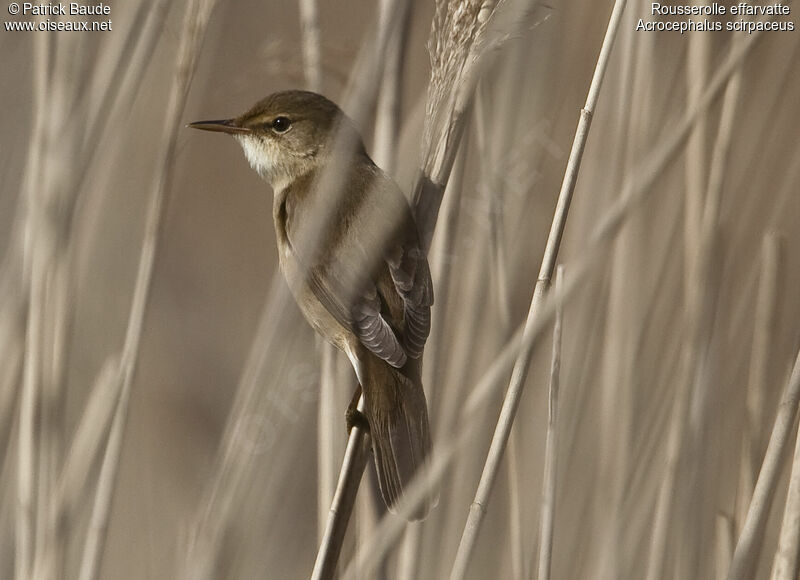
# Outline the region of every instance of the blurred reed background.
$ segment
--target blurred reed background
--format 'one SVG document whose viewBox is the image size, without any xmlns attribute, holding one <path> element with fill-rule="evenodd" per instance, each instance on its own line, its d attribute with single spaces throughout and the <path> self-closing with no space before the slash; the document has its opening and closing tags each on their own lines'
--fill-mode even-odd
<svg viewBox="0 0 800 580">
<path fill-rule="evenodd" d="M 466 100 L 458 149 L 430 253 L 437 297 L 425 361 L 425 383 L 437 450 L 461 442 L 442 476 L 440 505 L 428 518 L 382 546 L 374 479 L 368 467 L 342 553 L 344 577 L 443 578 L 450 574 L 495 425 L 536 279 L 557 196 L 612 6 L 611 2 L 559 2 L 529 12 L 524 1 L 238 2 L 156 0 L 112 4 L 112 33 L 3 33 L 0 241 L 4 256 L 0 279 L 0 578 L 298 578 L 310 575 L 346 442 L 344 413 L 354 385 L 347 361 L 316 341 L 277 273 L 270 190 L 248 167 L 236 143 L 184 130 L 186 121 L 234 116 L 276 89 L 316 87 L 359 119 L 370 151 L 410 195 L 419 166 L 431 167 L 440 117 L 471 58 L 480 55 L 482 75 Z M 541 327 L 519 411 L 466 576 L 470 578 L 727 578 L 796 578 L 800 516 L 800 447 L 794 454 L 800 368 L 791 376 L 800 343 L 800 184 L 798 33 L 635 33 L 636 20 L 649 17 L 649 3 L 630 1 L 624 13 L 590 133 L 559 258 L 564 273 L 558 405 L 551 549 L 539 550 L 553 326 Z M 377 53 L 380 75 L 370 77 L 370 54 Z M 427 49 L 433 20 L 433 77 Z M 471 45 L 488 19 L 482 43 Z"/>
</svg>

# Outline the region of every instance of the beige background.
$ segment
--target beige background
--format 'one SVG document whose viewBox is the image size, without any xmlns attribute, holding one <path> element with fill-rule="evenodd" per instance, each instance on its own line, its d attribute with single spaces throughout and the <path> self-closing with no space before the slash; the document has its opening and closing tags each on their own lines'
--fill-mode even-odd
<svg viewBox="0 0 800 580">
<path fill-rule="evenodd" d="M 180 568 L 188 535 L 217 469 L 216 456 L 276 264 L 270 190 L 249 167 L 231 138 L 185 130 L 178 135 L 174 174 L 143 335 L 101 577 L 111 579 L 174 578 Z M 686 149 L 656 182 L 647 201 L 628 218 L 620 237 L 567 309 L 562 374 L 560 464 L 553 578 L 643 578 L 675 394 L 682 383 L 681 353 L 688 341 L 685 311 L 686 259 L 698 251 L 685 220 L 685 199 L 697 194 L 687 183 Z M 710 288 L 714 297 L 704 329 L 709 332 L 695 402 L 702 410 L 687 423 L 705 435 L 702 445 L 682 447 L 675 511 L 668 529 L 666 577 L 709 578 L 724 571 L 715 565 L 715 547 L 740 529 L 736 501 L 762 239 L 776 231 L 782 239 L 775 321 L 770 327 L 767 381 L 758 385 L 765 411 L 754 436 L 762 454 L 800 337 L 800 251 L 798 33 L 768 33 L 746 62 L 723 186 Z M 455 245 L 448 251 L 451 289 L 446 300 L 437 301 L 433 325 L 442 324 L 433 379 L 426 384 L 438 441 L 451 437 L 447 407 L 457 413 L 508 335 L 505 311 L 515 326 L 524 320 L 566 159 L 610 10 L 609 2 L 555 3 L 546 22 L 517 34 L 500 53 L 477 102 L 486 141 L 471 133 Z M 123 340 L 174 59 L 180 35 L 183 3 L 172 7 L 130 110 L 116 115 L 87 174 L 74 229 L 76 297 L 68 360 L 65 437 L 69 441 L 101 363 Z M 287 301 L 263 371 L 260 392 L 237 448 L 249 464 L 244 487 L 237 492 L 219 578 L 289 578 L 308 576 L 318 543 L 317 461 L 318 350 L 311 331 Z M 710 34 L 707 71 L 690 78 L 690 35 L 634 33 L 635 19 L 649 17 L 646 3 L 629 2 L 586 152 L 560 259 L 568 266 L 586 251 L 591 231 L 637 166 L 686 111 L 689 88 L 708 81 L 727 53 L 731 34 Z M 234 116 L 271 91 L 304 85 L 296 2 L 221 2 L 211 19 L 183 116 L 185 122 Z M 32 122 L 33 33 L 0 33 L 3 74 L 0 84 L 0 169 L 0 248 L 10 248 Z M 442 504 L 423 526 L 418 578 L 443 578 L 449 571 L 499 408 L 500 395 L 494 394 L 474 427 L 471 444 L 442 485 Z M 548 340 L 536 352 L 515 434 L 524 567 L 535 570 L 547 400 Z M 405 70 L 398 180 L 407 191 L 419 158 L 421 111 L 430 70 L 425 46 L 434 7 L 414 1 Z M 325 94 L 338 101 L 353 61 L 376 17 L 374 1 L 320 2 Z M 513 577 L 508 472 L 503 466 L 469 577 Z M 13 577 L 15 453 L 11 452 L 3 466 L 0 514 L 0 577 Z M 498 275 L 489 256 L 491 200 L 499 190 L 508 296 L 499 299 L 492 283 Z M 768 527 L 759 578 L 770 570 L 786 488 L 787 465 Z M 75 577 L 89 510 L 71 523 L 66 578 Z M 718 98 L 703 120 L 706 157 L 697 160 L 707 178 L 720 111 Z M 343 552 L 347 562 L 369 536 L 361 522 Z M 133 18 L 134 3 L 113 3 L 112 20 L 120 26 Z M 98 58 L 117 32 L 91 38 L 89 58 Z M 686 563 L 688 532 L 702 556 L 698 569 Z M 339 384 L 335 407 L 343 416 L 351 387 Z M 331 437 L 339 454 L 345 442 L 344 423 Z M 396 577 L 392 556 L 387 577 Z"/>
</svg>

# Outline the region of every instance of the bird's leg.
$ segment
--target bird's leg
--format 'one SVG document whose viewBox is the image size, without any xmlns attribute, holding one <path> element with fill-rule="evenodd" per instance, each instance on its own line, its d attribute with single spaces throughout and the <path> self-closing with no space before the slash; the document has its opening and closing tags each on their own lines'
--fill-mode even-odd
<svg viewBox="0 0 800 580">
<path fill-rule="evenodd" d="M 358 427 L 367 432 L 369 432 L 369 424 L 365 415 L 357 408 L 362 392 L 362 388 L 360 384 L 358 384 L 345 415 L 348 436 L 353 427 Z"/>
</svg>

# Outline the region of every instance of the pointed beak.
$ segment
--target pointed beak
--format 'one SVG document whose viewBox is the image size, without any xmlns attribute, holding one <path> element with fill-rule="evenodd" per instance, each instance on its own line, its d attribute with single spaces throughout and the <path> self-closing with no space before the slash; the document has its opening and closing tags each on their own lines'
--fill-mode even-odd
<svg viewBox="0 0 800 580">
<path fill-rule="evenodd" d="M 187 127 L 208 131 L 221 132 L 231 134 L 246 134 L 251 133 L 251 129 L 238 125 L 235 119 L 228 119 L 226 120 L 214 120 L 194 122 L 187 125 Z"/>
</svg>

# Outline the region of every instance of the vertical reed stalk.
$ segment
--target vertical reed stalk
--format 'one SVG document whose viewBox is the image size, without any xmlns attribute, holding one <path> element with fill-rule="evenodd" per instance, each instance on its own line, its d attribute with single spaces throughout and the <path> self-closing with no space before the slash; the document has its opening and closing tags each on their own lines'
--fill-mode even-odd
<svg viewBox="0 0 800 580">
<path fill-rule="evenodd" d="M 732 519 L 724 514 L 718 514 L 716 518 L 715 540 L 715 577 L 719 580 L 723 580 L 727 577 L 728 570 L 733 552 L 733 540 L 734 536 Z"/>
<path fill-rule="evenodd" d="M 558 200 L 526 323 L 526 336 L 532 332 L 555 267 L 558 251 L 562 237 L 591 121 L 599 96 L 600 90 L 626 1 L 618 0 L 614 6 L 584 107 L 581 114 Z M 486 507 L 518 407 L 530 362 L 530 353 L 520 355 L 515 364 L 511 379 L 477 491 L 467 520 L 451 574 L 452 579 L 464 578 L 477 541 L 477 535 L 486 511 Z"/>
<path fill-rule="evenodd" d="M 662 577 L 668 538 L 667 534 L 677 481 L 680 455 L 693 398 L 696 400 L 696 417 L 702 417 L 706 410 L 709 385 L 702 370 L 711 337 L 711 325 L 713 321 L 713 302 L 717 297 L 709 291 L 714 244 L 717 233 L 717 224 L 721 191 L 721 175 L 725 168 L 740 86 L 740 77 L 738 68 L 729 79 L 723 105 L 723 112 L 715 143 L 712 163 L 706 193 L 699 241 L 695 250 L 698 255 L 692 258 L 691 283 L 688 287 L 686 318 L 689 336 L 682 356 L 682 374 L 675 400 L 667 440 L 667 469 L 659 490 L 650 548 L 647 578 L 653 580 Z M 702 530 L 698 528 L 691 531 L 699 536 L 685 542 L 689 557 L 682 561 L 694 575 L 701 563 L 696 547 L 704 532 L 707 537 L 711 533 L 708 529 Z M 705 432 L 701 420 L 690 423 L 695 432 L 692 442 L 699 462 L 704 455 Z M 704 512 L 702 507 L 693 503 L 682 506 L 685 518 L 694 513 L 703 517 L 704 525 L 708 526 L 710 514 Z M 688 484 L 687 489 L 696 489 L 700 494 L 701 465 L 694 463 L 692 474 L 696 485 Z M 739 47 L 738 43 L 731 43 L 731 56 Z M 700 96 L 698 104 L 704 100 Z"/>
<path fill-rule="evenodd" d="M 560 383 L 561 351 L 563 316 L 563 307 L 559 301 L 557 306 L 553 331 L 553 345 L 550 375 L 549 391 L 548 419 L 545 448 L 544 480 L 540 521 L 538 573 L 537 580 L 549 580 L 551 576 L 552 558 L 557 482 L 558 460 L 558 402 Z M 563 266 L 559 266 L 556 274 L 555 291 L 558 298 L 563 291 Z"/>
<path fill-rule="evenodd" d="M 23 247 L 23 275 L 28 281 L 28 314 L 26 326 L 21 395 L 17 460 L 17 494 L 15 576 L 18 580 L 26 580 L 31 576 L 35 549 L 35 527 L 36 515 L 33 493 L 37 485 L 36 422 L 41 393 L 41 352 L 42 344 L 44 287 L 45 283 L 40 244 L 37 240 L 42 212 L 42 192 L 41 165 L 44 154 L 44 141 L 47 117 L 46 97 L 50 83 L 48 71 L 49 65 L 49 41 L 47 35 L 39 35 L 34 45 L 35 121 L 32 137 L 26 174 L 25 198 L 27 211 Z"/>
<path fill-rule="evenodd" d="M 323 77 L 321 59 L 321 34 L 319 25 L 317 0 L 300 0 L 299 5 L 301 28 L 301 41 L 306 85 L 309 90 L 317 92 L 321 90 Z"/>
<path fill-rule="evenodd" d="M 335 347 L 323 340 L 317 339 L 320 355 L 320 391 L 318 413 L 318 438 L 317 442 L 318 476 L 317 497 L 318 509 L 318 530 L 319 540 L 323 539 L 329 506 L 334 496 L 336 481 L 336 467 L 334 438 L 341 414 L 336 411 L 336 402 L 337 358 Z M 317 0 L 303 0 L 299 3 L 301 26 L 301 39 L 306 87 L 312 91 L 319 92 L 322 88 L 323 74 L 321 62 L 321 33 L 319 25 Z"/>
<path fill-rule="evenodd" d="M 336 471 L 337 467 L 336 450 L 334 435 L 340 432 L 342 413 L 337 411 L 336 381 L 339 376 L 337 369 L 337 354 L 335 348 L 323 340 L 319 340 L 320 362 L 320 391 L 318 415 L 318 436 L 317 440 L 318 474 L 317 502 L 318 506 L 318 532 L 320 541 L 323 537 L 329 510 L 336 487 Z"/>
<path fill-rule="evenodd" d="M 353 509 L 362 474 L 370 456 L 371 446 L 369 433 L 353 427 L 350 431 L 347 447 L 340 471 L 336 490 L 312 573 L 312 578 L 321 579 L 332 578 L 335 573 L 345 534 Z M 374 51 L 363 51 L 352 72 L 344 109 L 356 112 L 355 119 L 357 124 L 366 120 L 366 111 L 371 110 L 378 92 L 380 79 L 379 72 L 388 57 L 393 26 L 408 0 L 393 0 L 382 5 L 375 42 Z M 332 191 L 342 195 L 345 189 L 344 175 L 334 170 L 325 173 L 321 178 Z M 353 145 L 340 140 L 335 147 L 349 148 Z M 358 401 L 358 408 L 363 409 L 364 399 L 363 394 Z M 312 247 L 318 244 L 320 240 L 312 240 Z M 322 218 L 331 212 L 321 212 Z"/>
<path fill-rule="evenodd" d="M 742 434 L 741 455 L 736 502 L 736 523 L 739 528 L 745 520 L 758 471 L 758 459 L 762 452 L 764 436 L 762 430 L 764 414 L 764 385 L 768 384 L 770 361 L 770 354 L 772 350 L 772 334 L 776 320 L 780 263 L 780 244 L 778 236 L 774 234 L 767 234 L 763 240 L 761 256 L 761 270 L 754 315 L 753 337 L 747 387 L 744 429 Z"/>
<path fill-rule="evenodd" d="M 82 555 L 79 576 L 81 580 L 94 580 L 98 577 L 106 538 L 111 505 L 119 467 L 132 385 L 135 374 L 143 326 L 145 317 L 167 201 L 172 184 L 178 132 L 188 92 L 195 70 L 198 56 L 209 20 L 215 4 L 215 0 L 188 0 L 177 58 L 175 77 L 168 100 L 161 139 L 162 151 L 154 178 L 128 323 L 120 361 L 121 389 L 102 463 L 87 535 Z"/>
<path fill-rule="evenodd" d="M 709 452 L 713 426 L 719 421 L 708 414 L 716 408 L 712 401 L 719 395 L 714 388 L 718 371 L 714 366 L 714 337 L 715 315 L 719 298 L 719 285 L 714 266 L 719 250 L 719 218 L 722 195 L 723 178 L 726 172 L 733 131 L 736 124 L 741 81 L 741 68 L 731 76 L 724 94 L 719 124 L 713 147 L 707 187 L 704 202 L 699 243 L 697 247 L 686 314 L 690 337 L 686 344 L 688 365 L 686 378 L 690 383 L 689 449 L 693 458 L 685 491 L 690 499 L 682 505 L 687 522 L 694 521 L 690 531 L 680 536 L 687 556 L 681 560 L 687 566 L 685 574 L 704 578 L 712 573 L 710 559 L 703 556 L 702 545 L 712 545 L 716 512 L 710 497 L 713 492 L 712 480 L 707 474 L 715 472 L 715 455 Z M 738 42 L 734 37 L 733 46 Z"/>
<path fill-rule="evenodd" d="M 329 516 L 311 576 L 311 580 L 329 580 L 335 577 L 337 565 L 342 543 L 346 532 L 355 498 L 364 469 L 370 457 L 370 442 L 369 437 L 359 433 L 353 434 L 360 427 L 352 427 L 342 466 L 348 466 L 347 470 L 343 470 L 338 482 L 331 506 Z M 364 402 L 363 396 L 359 403 L 359 410 L 363 412 Z"/>
</svg>

